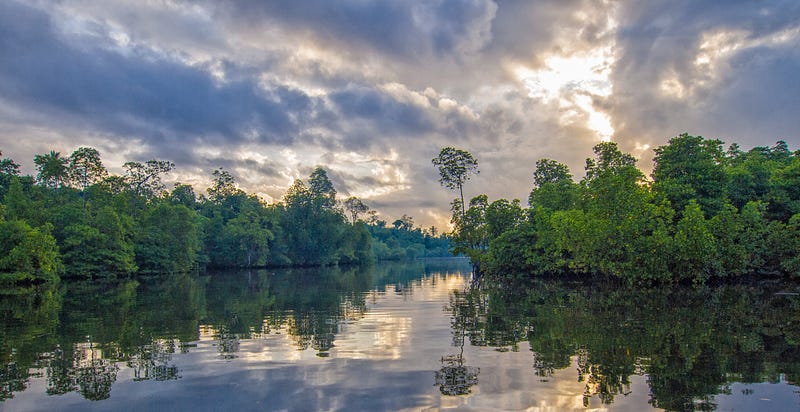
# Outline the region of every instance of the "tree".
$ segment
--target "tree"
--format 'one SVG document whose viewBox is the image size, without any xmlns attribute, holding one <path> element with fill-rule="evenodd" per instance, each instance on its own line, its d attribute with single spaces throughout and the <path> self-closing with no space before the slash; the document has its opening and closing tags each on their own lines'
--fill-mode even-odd
<svg viewBox="0 0 800 412">
<path fill-rule="evenodd" d="M 700 136 L 691 136 L 685 133 L 671 139 L 668 144 L 655 149 L 654 166 L 652 176 L 655 182 L 654 187 L 666 195 L 672 203 L 673 208 L 677 211 L 683 210 L 690 200 L 695 199 L 705 213 L 712 215 L 723 208 L 727 178 L 724 168 L 725 154 L 720 140 L 707 140 Z"/>
<path fill-rule="evenodd" d="M 135 245 L 136 259 L 141 272 L 146 273 L 179 273 L 186 272 L 196 267 L 201 245 L 200 230 L 197 213 L 180 204 L 172 204 L 162 201 L 154 207 L 148 208 L 142 218 Z"/>
<path fill-rule="evenodd" d="M 100 278 L 122 276 L 135 272 L 137 268 L 134 262 L 134 246 L 132 240 L 132 221 L 129 215 L 120 215 L 110 207 L 106 206 L 99 209 L 87 223 L 75 222 L 64 228 L 64 239 L 62 243 L 62 253 L 67 273 L 71 276 L 86 278 Z"/>
<path fill-rule="evenodd" d="M 474 197 L 470 201 L 470 207 L 463 213 L 459 210 L 460 204 L 458 200 L 454 200 L 452 204 L 453 213 L 452 220 L 454 228 L 451 238 L 454 254 L 466 254 L 470 259 L 477 273 L 480 269 L 480 263 L 487 247 L 489 242 L 487 222 L 486 221 L 486 213 L 489 206 L 487 195 L 482 194 Z"/>
<path fill-rule="evenodd" d="M 212 185 L 207 190 L 210 200 L 215 203 L 221 203 L 224 199 L 240 193 L 242 192 L 236 186 L 235 179 L 231 173 L 221 168 L 219 168 L 212 173 L 213 179 Z"/>
<path fill-rule="evenodd" d="M 636 160 L 632 155 L 620 151 L 616 142 L 603 142 L 592 147 L 595 154 L 595 159 L 589 158 L 586 159 L 586 180 L 590 181 L 605 173 L 616 173 L 625 168 L 635 167 Z"/>
<path fill-rule="evenodd" d="M 336 191 L 332 183 L 328 177 L 326 170 L 318 166 L 314 170 L 309 177 L 308 187 L 311 195 L 315 201 L 320 203 L 322 207 L 329 208 L 334 208 L 336 204 Z"/>
<path fill-rule="evenodd" d="M 440 184 L 452 190 L 458 189 L 460 195 L 462 218 L 466 211 L 466 206 L 464 201 L 463 188 L 463 184 L 469 179 L 471 174 L 479 174 L 478 166 L 478 162 L 469 152 L 451 147 L 446 147 L 442 149 L 437 157 L 432 159 L 432 164 L 438 168 L 440 176 L 439 180 Z"/>
<path fill-rule="evenodd" d="M 20 220 L 7 221 L 0 219 L 0 279 L 14 282 L 29 281 L 54 281 L 58 279 L 57 274 L 61 266 L 57 246 L 55 240 L 49 232 L 52 226 L 48 226 L 44 228 L 33 228 L 25 222 Z"/>
<path fill-rule="evenodd" d="M 558 183 L 568 181 L 572 182 L 572 176 L 567 166 L 554 160 L 546 159 L 541 159 L 536 162 L 536 168 L 533 174 L 535 187 L 540 187 L 547 183 Z"/>
<path fill-rule="evenodd" d="M 42 155 L 35 155 L 34 160 L 38 172 L 36 180 L 46 187 L 59 188 L 68 178 L 68 159 L 61 157 L 60 152 L 50 151 L 50 153 Z"/>
<path fill-rule="evenodd" d="M 358 198 L 354 196 L 351 196 L 343 202 L 344 207 L 346 211 L 350 214 L 351 218 L 351 222 L 354 223 L 358 220 L 359 215 L 367 213 L 369 211 L 369 207 L 365 204 Z"/>
<path fill-rule="evenodd" d="M 4 194 L 8 188 L 11 181 L 12 177 L 19 176 L 20 170 L 20 165 L 15 162 L 11 159 L 0 159 L 0 195 Z M 0 152 L 0 156 L 2 156 L 2 152 Z"/>
<path fill-rule="evenodd" d="M 80 147 L 73 152 L 69 158 L 68 175 L 71 183 L 78 186 L 81 190 L 85 190 L 90 185 L 98 182 L 109 174 L 103 165 L 100 158 L 100 154 L 96 149 L 88 147 Z"/>
<path fill-rule="evenodd" d="M 3 199 L 6 207 L 6 213 L 10 220 L 16 219 L 23 220 L 27 220 L 33 217 L 32 214 L 36 213 L 36 208 L 33 207 L 34 204 L 29 195 L 24 189 L 19 177 L 15 176 L 12 176 L 8 185 L 7 193 L 5 195 Z"/>
<path fill-rule="evenodd" d="M 488 236 L 490 240 L 498 237 L 507 231 L 514 229 L 523 219 L 524 215 L 518 199 L 511 201 L 504 199 L 499 199 L 489 204 L 486 209 L 485 216 L 487 226 Z"/>
<path fill-rule="evenodd" d="M 411 231 L 414 226 L 413 217 L 404 214 L 401 218 L 394 221 L 392 225 L 398 230 L 407 231 Z"/>
<path fill-rule="evenodd" d="M 269 254 L 269 242 L 274 239 L 274 234 L 268 229 L 263 212 L 263 208 L 260 204 L 256 207 L 252 207 L 247 210 L 242 211 L 238 216 L 228 221 L 223 232 L 225 236 L 232 244 L 235 253 L 231 257 L 236 259 L 234 265 L 248 267 L 265 265 Z M 259 201 L 252 199 L 257 205 Z"/>
<path fill-rule="evenodd" d="M 284 203 L 285 207 L 280 218 L 281 226 L 284 230 L 287 252 L 292 263 L 296 265 L 323 265 L 336 264 L 343 259 L 341 252 L 345 244 L 348 228 L 344 216 L 341 211 L 335 207 L 335 198 L 336 192 L 324 169 L 317 167 L 309 177 L 308 186 L 299 179 L 288 189 L 284 197 Z"/>
<path fill-rule="evenodd" d="M 174 187 L 169 196 L 169 198 L 173 203 L 177 204 L 181 204 L 191 209 L 195 208 L 197 202 L 197 198 L 193 188 L 191 185 L 176 183 Z"/>
<path fill-rule="evenodd" d="M 576 206 L 579 198 L 579 194 L 578 185 L 574 182 L 567 166 L 558 162 L 548 159 L 539 159 L 536 164 L 536 168 L 533 173 L 534 179 L 534 188 L 529 195 L 528 202 L 531 207 L 540 206 L 550 210 L 566 210 Z"/>
<path fill-rule="evenodd" d="M 702 212 L 700 206 L 693 199 L 684 207 L 683 216 L 677 224 L 676 232 L 674 237 L 675 255 L 673 274 L 679 278 L 690 279 L 696 284 L 703 284 L 707 278 L 719 270 L 719 261 L 717 251 L 717 243 Z"/>
<path fill-rule="evenodd" d="M 162 175 L 168 173 L 175 168 L 175 164 L 169 161 L 152 159 L 147 161 L 143 164 L 139 162 L 127 162 L 122 166 L 126 169 L 125 176 L 129 189 L 134 195 L 143 197 L 147 200 L 159 195 L 164 191 L 165 187 L 162 181 Z"/>
</svg>

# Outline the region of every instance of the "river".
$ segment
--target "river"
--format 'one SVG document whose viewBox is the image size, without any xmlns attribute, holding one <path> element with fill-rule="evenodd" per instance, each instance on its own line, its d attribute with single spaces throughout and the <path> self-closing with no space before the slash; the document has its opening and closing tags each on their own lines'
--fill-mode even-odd
<svg viewBox="0 0 800 412">
<path fill-rule="evenodd" d="M 139 411 L 178 410 L 204 411 L 293 410 L 519 410 L 542 411 L 581 410 L 641 410 L 800 411 L 800 286 L 775 281 L 757 286 L 729 285 L 701 288 L 635 289 L 613 284 L 554 280 L 497 285 L 471 283 L 470 265 L 460 258 L 376 264 L 372 267 L 235 271 L 101 282 L 63 283 L 58 286 L 4 291 L 0 297 L 1 411 Z"/>
</svg>

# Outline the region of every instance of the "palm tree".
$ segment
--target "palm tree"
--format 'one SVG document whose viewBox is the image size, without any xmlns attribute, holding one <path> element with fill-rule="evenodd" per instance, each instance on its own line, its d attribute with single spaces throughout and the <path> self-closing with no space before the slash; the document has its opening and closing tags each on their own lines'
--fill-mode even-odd
<svg viewBox="0 0 800 412">
<path fill-rule="evenodd" d="M 68 172 L 67 165 L 68 159 L 61 157 L 60 152 L 51 151 L 49 154 L 37 155 L 33 158 L 38 171 L 37 177 L 37 181 L 47 187 L 59 188 L 67 178 Z"/>
</svg>

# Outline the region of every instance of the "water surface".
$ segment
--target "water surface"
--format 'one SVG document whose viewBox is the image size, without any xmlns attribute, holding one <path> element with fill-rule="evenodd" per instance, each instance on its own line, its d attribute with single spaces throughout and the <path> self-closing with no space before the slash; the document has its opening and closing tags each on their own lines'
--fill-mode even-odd
<svg viewBox="0 0 800 412">
<path fill-rule="evenodd" d="M 377 265 L 373 267 L 244 271 L 110 282 L 65 283 L 54 289 L 6 290 L 0 299 L 1 410 L 54 410 L 542 410 L 800 410 L 800 288 L 793 284 L 773 283 L 761 286 L 731 285 L 701 289 L 639 290 L 604 284 L 546 281 L 509 285 L 476 285 L 470 282 L 469 264 L 458 258 Z"/>
</svg>

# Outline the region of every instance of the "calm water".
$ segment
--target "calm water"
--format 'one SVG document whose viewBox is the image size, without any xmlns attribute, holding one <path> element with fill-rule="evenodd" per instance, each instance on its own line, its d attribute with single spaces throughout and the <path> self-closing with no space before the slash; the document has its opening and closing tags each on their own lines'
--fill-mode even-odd
<svg viewBox="0 0 800 412">
<path fill-rule="evenodd" d="M 202 276 L 178 275 L 166 281 L 149 280 L 63 284 L 54 289 L 4 291 L 0 297 L 1 409 L 11 411 L 42 410 L 194 410 L 561 410 L 604 409 L 638 411 L 646 409 L 800 411 L 800 289 L 797 285 L 775 284 L 759 288 L 737 285 L 694 290 L 642 291 L 608 285 L 546 281 L 523 285 L 475 286 L 469 280 L 469 266 L 461 259 L 377 265 L 373 268 L 230 272 Z"/>
</svg>

